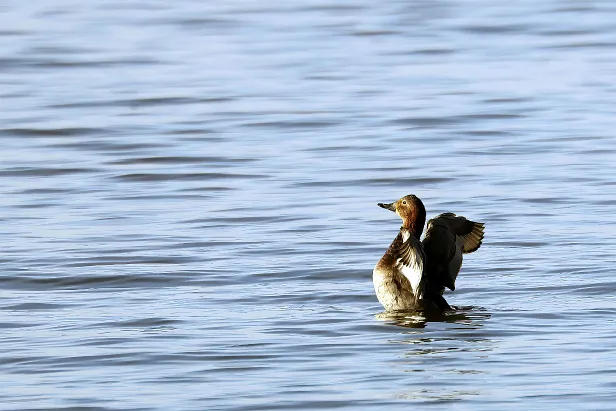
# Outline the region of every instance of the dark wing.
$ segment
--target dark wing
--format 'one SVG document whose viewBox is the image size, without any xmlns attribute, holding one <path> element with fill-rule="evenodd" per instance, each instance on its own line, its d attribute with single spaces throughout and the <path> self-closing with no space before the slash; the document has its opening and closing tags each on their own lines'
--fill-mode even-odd
<svg viewBox="0 0 616 411">
<path fill-rule="evenodd" d="M 477 250 L 481 246 L 484 235 L 484 230 L 485 224 L 471 221 L 461 216 L 457 216 L 452 213 L 443 213 L 431 221 L 438 220 L 437 223 L 440 224 L 446 223 L 454 233 L 462 239 L 463 243 L 463 253 L 471 253 Z"/>
<path fill-rule="evenodd" d="M 426 255 L 426 277 L 428 292 L 441 294 L 445 287 L 455 291 L 455 282 L 462 264 L 462 254 L 472 252 L 480 248 L 484 235 L 484 224 L 471 221 L 451 213 L 443 213 L 429 221 L 423 243 L 424 250 Z"/>
</svg>

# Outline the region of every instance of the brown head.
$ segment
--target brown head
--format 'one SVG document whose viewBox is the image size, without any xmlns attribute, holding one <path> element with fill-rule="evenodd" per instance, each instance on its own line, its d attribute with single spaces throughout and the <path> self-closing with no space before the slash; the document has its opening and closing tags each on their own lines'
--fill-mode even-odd
<svg viewBox="0 0 616 411">
<path fill-rule="evenodd" d="M 419 198 L 414 195 L 407 195 L 393 203 L 386 204 L 382 203 L 378 203 L 379 206 L 394 212 L 403 220 L 403 226 L 413 232 L 418 239 L 421 235 L 426 219 L 426 213 L 424 205 Z"/>
</svg>

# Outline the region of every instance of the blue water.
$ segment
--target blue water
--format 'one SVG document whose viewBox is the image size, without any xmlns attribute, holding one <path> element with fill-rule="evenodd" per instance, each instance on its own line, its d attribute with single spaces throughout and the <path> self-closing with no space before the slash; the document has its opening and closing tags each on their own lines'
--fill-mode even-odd
<svg viewBox="0 0 616 411">
<path fill-rule="evenodd" d="M 616 156 L 614 101 L 616 94 L 616 5 L 607 1 L 445 2 L 296 1 L 291 3 L 113 0 L 98 2 L 46 1 L 0 4 L 0 329 L 0 408 L 7 410 L 406 410 L 414 406 L 441 410 L 612 410 L 616 397 L 616 283 L 614 279 Z M 372 268 L 398 232 L 399 219 L 376 205 L 412 193 L 422 198 L 430 217 L 447 210 L 487 224 L 483 247 L 466 257 L 455 291 L 445 295 L 459 310 L 439 318 L 384 314 L 372 290 Z"/>
</svg>

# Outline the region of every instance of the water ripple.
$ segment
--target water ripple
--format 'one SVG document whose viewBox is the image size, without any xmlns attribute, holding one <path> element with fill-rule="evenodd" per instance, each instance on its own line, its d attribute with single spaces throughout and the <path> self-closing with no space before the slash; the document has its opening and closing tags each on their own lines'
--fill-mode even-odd
<svg viewBox="0 0 616 411">
<path fill-rule="evenodd" d="M 499 2 L 326 2 L 261 3 L 182 1 L 172 3 L 110 0 L 72 7 L 56 2 L 17 2 L 2 6 L 0 73 L 2 158 L 0 286 L 2 319 L 0 397 L 5 410 L 244 410 L 299 409 L 400 410 L 416 407 L 464 410 L 613 409 L 616 385 L 614 248 L 613 103 L 615 8 L 603 0 L 573 3 Z M 456 310 L 442 314 L 382 313 L 371 283 L 372 268 L 399 231 L 399 218 L 375 205 L 410 193 L 422 197 L 430 217 L 448 210 L 486 223 L 486 240 L 479 251 L 465 256 L 455 292 L 444 293 Z"/>
</svg>

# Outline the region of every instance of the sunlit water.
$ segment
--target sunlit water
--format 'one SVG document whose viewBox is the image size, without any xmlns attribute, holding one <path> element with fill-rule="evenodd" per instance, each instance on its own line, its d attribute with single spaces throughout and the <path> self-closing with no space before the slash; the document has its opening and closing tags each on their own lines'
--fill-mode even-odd
<svg viewBox="0 0 616 411">
<path fill-rule="evenodd" d="M 0 230 L 2 237 L 0 284 L 0 408 L 9 410 L 253 410 L 292 409 L 407 410 L 417 406 L 447 410 L 613 409 L 616 399 L 615 160 L 616 5 L 608 1 L 424 1 L 232 2 L 114 0 L 95 2 L 62 1 L 6 2 L 0 5 Z M 390 202 L 411 192 L 423 199 L 430 217 L 448 210 L 487 224 L 482 248 L 467 257 L 455 291 L 445 295 L 459 310 L 439 318 L 384 315 L 372 289 L 371 270 L 398 231 L 399 221 L 375 203 Z"/>
</svg>

